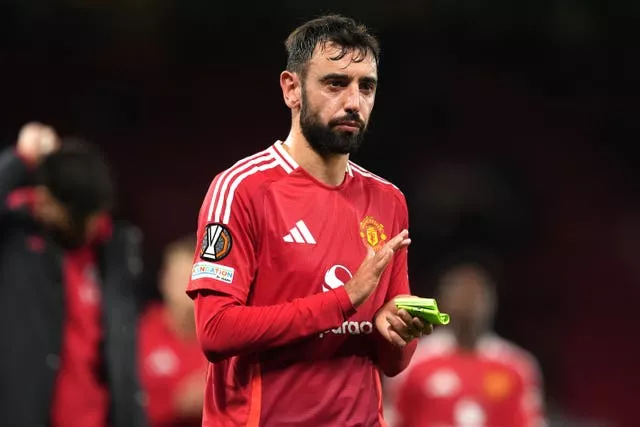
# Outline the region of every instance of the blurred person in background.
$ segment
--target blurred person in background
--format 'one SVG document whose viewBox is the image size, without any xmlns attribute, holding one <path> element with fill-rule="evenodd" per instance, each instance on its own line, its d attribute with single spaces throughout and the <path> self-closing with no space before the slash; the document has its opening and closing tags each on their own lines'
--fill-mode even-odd
<svg viewBox="0 0 640 427">
<path fill-rule="evenodd" d="M 147 308 L 141 319 L 139 333 L 140 368 L 142 384 L 145 391 L 147 412 L 151 427 L 195 427 L 201 425 L 204 392 L 207 362 L 197 341 L 194 318 L 193 303 L 184 291 L 191 275 L 193 256 L 196 245 L 194 236 L 189 236 L 173 242 L 165 249 L 163 262 L 159 279 L 159 286 L 163 299 L 163 304 L 155 303 Z"/>
<path fill-rule="evenodd" d="M 111 213 L 116 195 L 108 166 L 94 146 L 77 139 L 59 139 L 52 127 L 30 122 L 22 128 L 16 146 L 0 154 L 0 327 L 0 337 L 4 344 L 0 359 L 0 410 L 3 425 L 14 427 L 143 427 L 145 422 L 136 370 L 136 332 L 137 313 L 134 290 L 140 267 L 138 230 L 124 223 L 111 221 Z"/>
<path fill-rule="evenodd" d="M 364 27 L 343 16 L 326 16 L 307 22 L 293 31 L 286 41 L 288 56 L 287 69 L 281 73 L 280 84 L 285 102 L 291 111 L 291 127 L 287 141 L 277 141 L 261 152 L 240 161 L 215 177 L 203 202 L 198 221 L 198 249 L 188 292 L 194 301 L 198 337 L 209 362 L 203 417 L 205 426 L 382 426 L 380 370 L 394 376 L 406 367 L 415 349 L 415 339 L 432 328 L 394 306 L 394 297 L 410 293 L 407 269 L 408 216 L 405 198 L 396 187 L 348 160 L 361 144 L 375 100 L 379 51 L 377 40 Z"/>
<path fill-rule="evenodd" d="M 537 427 L 546 425 L 544 417 L 540 374 L 536 359 L 524 350 L 492 332 L 492 323 L 497 307 L 496 289 L 489 270 L 477 263 L 458 259 L 446 266 L 439 280 L 438 305 L 441 310 L 450 314 L 451 322 L 448 326 L 439 328 L 431 335 L 420 340 L 415 354 L 408 368 L 400 376 L 385 380 L 385 406 L 392 426 L 402 427 Z"/>
</svg>

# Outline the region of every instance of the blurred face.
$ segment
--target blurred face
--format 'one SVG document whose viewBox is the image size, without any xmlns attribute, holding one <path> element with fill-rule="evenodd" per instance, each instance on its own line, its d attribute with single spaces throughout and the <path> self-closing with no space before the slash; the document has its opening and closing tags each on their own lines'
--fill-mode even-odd
<svg viewBox="0 0 640 427">
<path fill-rule="evenodd" d="M 35 189 L 35 218 L 48 229 L 57 243 L 65 249 L 71 249 L 79 247 L 87 241 L 87 237 L 90 233 L 91 223 L 91 216 L 82 224 L 74 223 L 69 210 L 64 204 L 54 197 L 46 187 L 40 186 Z"/>
<path fill-rule="evenodd" d="M 193 306 L 192 302 L 186 294 L 185 291 L 191 275 L 193 257 L 193 253 L 183 250 L 178 249 L 168 253 L 165 257 L 161 272 L 160 281 L 160 288 L 165 302 L 172 312 L 189 314 L 193 310 Z"/>
<path fill-rule="evenodd" d="M 313 149 L 321 155 L 342 154 L 351 154 L 357 151 L 362 141 L 374 105 L 377 83 L 377 65 L 371 53 L 362 59 L 359 51 L 349 51 L 339 60 L 330 59 L 340 54 L 341 48 L 328 42 L 323 49 L 319 44 L 311 58 L 306 76 L 302 84 L 302 93 L 300 115 L 300 125 L 303 134 Z"/>
<path fill-rule="evenodd" d="M 494 313 L 494 302 L 489 286 L 488 279 L 482 271 L 472 266 L 462 266 L 449 271 L 442 279 L 442 294 L 439 299 L 440 308 L 451 315 L 451 326 L 461 340 L 473 342 L 489 329 Z"/>
</svg>

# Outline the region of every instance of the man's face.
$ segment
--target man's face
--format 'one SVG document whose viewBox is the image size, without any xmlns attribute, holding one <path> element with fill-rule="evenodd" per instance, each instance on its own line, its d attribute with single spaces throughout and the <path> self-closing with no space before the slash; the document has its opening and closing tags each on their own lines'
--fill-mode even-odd
<svg viewBox="0 0 640 427">
<path fill-rule="evenodd" d="M 453 329 L 460 333 L 476 338 L 489 328 L 494 314 L 494 301 L 489 289 L 488 279 L 482 271 L 473 266 L 460 266 L 453 269 L 443 276 L 442 281 L 443 290 L 439 302 L 440 308 L 451 316 L 451 325 Z"/>
<path fill-rule="evenodd" d="M 342 49 L 334 44 L 328 43 L 323 47 L 318 44 L 309 63 L 307 73 L 302 84 L 302 97 L 300 117 L 300 125 L 303 134 L 313 149 L 321 155 L 342 154 L 351 154 L 357 151 L 362 141 L 374 105 L 377 83 L 377 65 L 373 56 L 369 52 L 365 57 L 357 50 L 349 51 L 339 60 L 331 59 L 340 54 Z"/>
</svg>

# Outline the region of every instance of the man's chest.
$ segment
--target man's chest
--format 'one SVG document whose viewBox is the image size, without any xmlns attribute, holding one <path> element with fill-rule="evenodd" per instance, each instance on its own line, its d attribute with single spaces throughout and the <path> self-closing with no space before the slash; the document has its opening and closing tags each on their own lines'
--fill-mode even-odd
<svg viewBox="0 0 640 427">
<path fill-rule="evenodd" d="M 393 203 L 386 202 L 381 195 L 362 192 L 315 191 L 300 189 L 294 192 L 273 192 L 265 198 L 262 227 L 257 274 L 255 282 L 253 302 L 258 305 L 282 302 L 337 288 L 351 279 L 364 259 L 369 247 L 376 250 L 399 231 Z M 380 282 L 378 293 L 386 293 L 388 274 Z"/>
<path fill-rule="evenodd" d="M 518 379 L 512 370 L 502 365 L 480 360 L 460 360 L 455 358 L 447 362 L 435 363 L 424 377 L 422 385 L 422 392 L 426 398 L 434 403 L 434 407 L 442 408 L 445 412 L 453 415 L 458 421 L 469 417 L 476 419 L 471 414 L 482 415 L 481 419 L 491 418 L 500 415 L 502 409 L 511 407 L 514 400 L 518 395 L 519 385 Z"/>
</svg>

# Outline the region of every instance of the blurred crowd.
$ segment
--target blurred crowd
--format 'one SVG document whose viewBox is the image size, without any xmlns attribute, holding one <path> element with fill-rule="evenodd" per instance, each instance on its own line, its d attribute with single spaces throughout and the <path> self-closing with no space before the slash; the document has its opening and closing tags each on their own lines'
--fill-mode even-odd
<svg viewBox="0 0 640 427">
<path fill-rule="evenodd" d="M 10 343 L 11 351 L 3 351 L 1 356 L 0 407 L 2 425 L 30 427 L 43 426 L 111 426 L 115 427 L 162 426 L 200 426 L 206 369 L 206 362 L 196 338 L 192 303 L 185 293 L 196 245 L 193 236 L 181 237 L 166 247 L 162 266 L 157 276 L 162 302 L 140 306 L 135 294 L 141 277 L 140 231 L 131 224 L 114 219 L 115 188 L 111 170 L 103 154 L 91 143 L 75 138 L 59 137 L 53 128 L 39 123 L 30 123 L 22 127 L 16 144 L 0 154 L 0 197 L 5 200 L 0 211 L 0 296 L 3 341 Z"/>
</svg>

